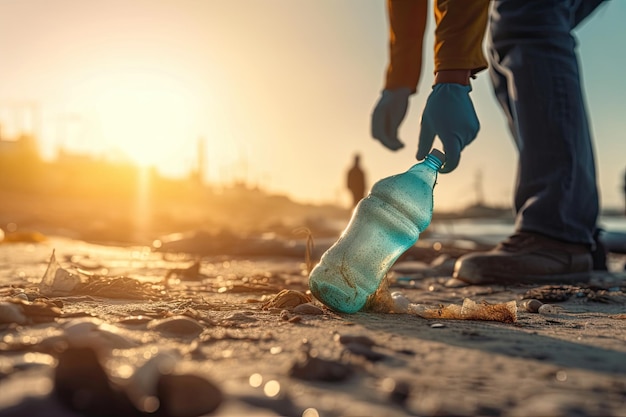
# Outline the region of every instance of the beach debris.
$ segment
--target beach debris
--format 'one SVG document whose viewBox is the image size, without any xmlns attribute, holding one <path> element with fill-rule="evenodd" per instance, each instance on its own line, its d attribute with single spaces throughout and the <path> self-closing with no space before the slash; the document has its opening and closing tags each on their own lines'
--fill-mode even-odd
<svg viewBox="0 0 626 417">
<path fill-rule="evenodd" d="M 168 335 L 180 337 L 194 337 L 199 335 L 205 328 L 195 319 L 182 315 L 175 316 L 153 321 L 148 324 L 148 329 L 156 331 L 164 335 Z"/>
<path fill-rule="evenodd" d="M 485 301 L 478 303 L 466 297 L 461 306 L 452 304 L 446 306 L 440 305 L 436 307 L 422 304 L 410 304 L 408 312 L 427 319 L 449 319 L 468 320 L 497 321 L 507 323 L 513 323 L 517 321 L 517 303 L 514 301 L 504 303 L 492 304 Z"/>
<path fill-rule="evenodd" d="M 540 301 L 535 299 L 523 299 L 520 303 L 520 307 L 530 313 L 538 313 L 540 307 L 544 304 Z"/>
<path fill-rule="evenodd" d="M 70 271 L 62 267 L 57 261 L 53 250 L 48 266 L 39 284 L 41 294 L 48 296 L 86 295 L 119 299 L 154 299 L 161 298 L 166 294 L 161 287 L 151 283 L 143 282 L 127 277 L 111 277 L 87 273 L 79 271 Z"/>
<path fill-rule="evenodd" d="M 310 296 L 300 291 L 294 290 L 283 289 L 277 294 L 272 298 L 266 302 L 262 305 L 262 309 L 266 310 L 276 308 L 285 309 L 293 308 L 299 305 L 312 302 L 312 300 Z"/>
<path fill-rule="evenodd" d="M 365 312 L 380 313 L 390 313 L 394 311 L 395 303 L 389 288 L 390 282 L 389 273 L 382 280 L 378 288 L 375 293 L 369 296 L 364 307 L 360 310 Z"/>
<path fill-rule="evenodd" d="M 394 306 L 393 307 L 393 312 L 400 313 L 404 313 L 408 312 L 408 308 L 411 301 L 400 292 L 395 291 L 391 295 Z"/>
<path fill-rule="evenodd" d="M 430 328 L 437 329 L 444 328 L 446 327 L 445 324 L 441 323 L 432 323 L 431 325 L 430 323 Z"/>
<path fill-rule="evenodd" d="M 39 289 L 42 294 L 48 296 L 58 296 L 69 295 L 81 282 L 81 277 L 64 269 L 63 269 L 57 261 L 55 255 L 55 249 L 53 251 L 46 270 L 39 284 Z"/>
<path fill-rule="evenodd" d="M 306 275 L 309 276 L 314 266 L 313 262 L 312 257 L 315 247 L 315 243 L 313 238 L 313 234 L 309 228 L 302 226 L 294 230 L 294 234 L 301 234 L 305 235 L 305 254 Z"/>
</svg>

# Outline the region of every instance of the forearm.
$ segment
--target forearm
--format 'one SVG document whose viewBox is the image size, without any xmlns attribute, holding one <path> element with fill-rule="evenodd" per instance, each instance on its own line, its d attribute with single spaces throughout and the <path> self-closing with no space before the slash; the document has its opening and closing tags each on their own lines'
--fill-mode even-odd
<svg viewBox="0 0 626 417">
<path fill-rule="evenodd" d="M 436 76 L 435 83 L 447 82 L 442 79 L 451 79 L 460 84 L 469 83 L 469 76 L 487 68 L 487 62 L 483 53 L 483 41 L 487 23 L 489 0 L 435 0 L 435 19 L 436 23 L 435 38 L 435 70 Z M 470 72 L 465 81 L 465 72 L 457 74 L 456 70 L 461 70 Z M 459 78 L 463 82 L 458 82 Z"/>
<path fill-rule="evenodd" d="M 409 88 L 411 92 L 415 92 L 421 75 L 423 47 L 423 41 L 427 18 L 428 6 L 428 0 L 387 0 L 387 6 L 389 22 L 389 64 L 387 70 L 385 84 L 385 89 L 395 89 L 403 87 Z"/>
</svg>

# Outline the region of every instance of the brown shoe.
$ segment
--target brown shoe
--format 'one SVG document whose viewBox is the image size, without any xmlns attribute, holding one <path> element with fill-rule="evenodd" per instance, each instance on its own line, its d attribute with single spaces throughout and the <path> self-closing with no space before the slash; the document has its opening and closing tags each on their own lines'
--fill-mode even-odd
<svg viewBox="0 0 626 417">
<path fill-rule="evenodd" d="M 467 254 L 461 257 L 456 261 L 454 275 L 458 279 L 473 284 L 569 284 L 589 281 L 593 264 L 589 248 L 584 245 L 573 244 L 549 238 L 538 234 L 526 232 L 517 232 L 488 252 Z"/>
</svg>

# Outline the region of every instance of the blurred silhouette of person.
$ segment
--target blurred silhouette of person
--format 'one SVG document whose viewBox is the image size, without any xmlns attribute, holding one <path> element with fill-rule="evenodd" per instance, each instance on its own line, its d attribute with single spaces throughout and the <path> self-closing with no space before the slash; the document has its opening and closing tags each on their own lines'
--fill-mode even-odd
<svg viewBox="0 0 626 417">
<path fill-rule="evenodd" d="M 623 188 L 625 199 L 625 216 L 626 214 L 626 170 L 624 174 L 624 179 Z"/>
<path fill-rule="evenodd" d="M 347 179 L 347 186 L 350 191 L 352 195 L 353 200 L 352 207 L 354 208 L 358 203 L 364 196 L 365 190 L 365 174 L 363 170 L 360 165 L 360 155 L 355 153 L 354 159 L 354 163 L 348 172 Z"/>
</svg>

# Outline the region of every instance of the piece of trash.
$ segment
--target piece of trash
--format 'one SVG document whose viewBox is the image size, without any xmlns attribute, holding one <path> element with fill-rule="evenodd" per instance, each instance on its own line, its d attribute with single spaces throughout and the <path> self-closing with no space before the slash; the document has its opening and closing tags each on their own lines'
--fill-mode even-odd
<svg viewBox="0 0 626 417">
<path fill-rule="evenodd" d="M 140 282 L 135 279 L 123 276 L 115 277 L 87 274 L 79 271 L 73 272 L 63 268 L 57 261 L 53 250 L 48 266 L 39 284 L 40 293 L 47 296 L 88 295 L 107 298 L 126 299 L 153 299 L 162 297 L 165 293 L 160 287 L 148 282 Z"/>
<path fill-rule="evenodd" d="M 446 327 L 445 324 L 441 323 L 434 323 L 430 325 L 430 327 L 436 329 L 440 328 L 444 328 Z"/>
<path fill-rule="evenodd" d="M 55 249 L 53 251 L 46 270 L 39 284 L 40 293 L 47 296 L 58 296 L 69 295 L 81 282 L 80 276 L 71 273 L 60 266 L 55 257 Z"/>
<path fill-rule="evenodd" d="M 477 303 L 467 298 L 463 302 L 462 306 L 451 304 L 447 306 L 441 305 L 437 307 L 429 306 L 421 304 L 409 304 L 408 313 L 414 314 L 427 319 L 447 319 L 470 320 L 497 321 L 507 323 L 513 323 L 517 321 L 517 305 L 516 301 L 511 301 L 506 303 L 492 304 L 485 302 Z"/>
<path fill-rule="evenodd" d="M 408 309 L 410 304 L 410 300 L 404 296 L 401 292 L 393 292 L 391 295 L 393 302 L 394 306 L 393 311 L 397 313 L 404 313 L 408 312 Z"/>
</svg>

